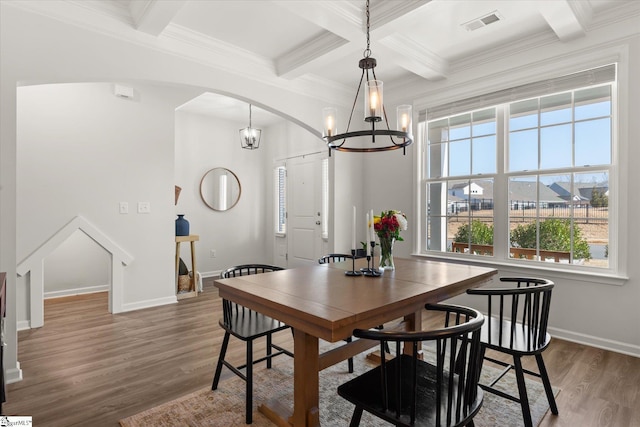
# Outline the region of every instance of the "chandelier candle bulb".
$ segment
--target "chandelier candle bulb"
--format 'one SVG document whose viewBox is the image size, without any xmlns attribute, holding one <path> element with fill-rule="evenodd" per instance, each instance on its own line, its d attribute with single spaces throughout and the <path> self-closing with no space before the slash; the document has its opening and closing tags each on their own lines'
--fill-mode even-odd
<svg viewBox="0 0 640 427">
<path fill-rule="evenodd" d="M 397 107 L 397 126 L 400 131 L 409 133 L 410 134 L 412 133 L 411 129 L 412 129 L 412 105 L 401 105 Z"/>
<path fill-rule="evenodd" d="M 370 80 L 366 82 L 365 103 L 365 121 L 372 121 L 376 122 L 382 120 L 383 112 L 382 114 L 383 100 L 383 82 L 379 80 Z"/>
<path fill-rule="evenodd" d="M 336 134 L 337 132 L 336 118 L 337 114 L 337 109 L 332 107 L 323 108 L 324 137 L 330 137 Z"/>
</svg>

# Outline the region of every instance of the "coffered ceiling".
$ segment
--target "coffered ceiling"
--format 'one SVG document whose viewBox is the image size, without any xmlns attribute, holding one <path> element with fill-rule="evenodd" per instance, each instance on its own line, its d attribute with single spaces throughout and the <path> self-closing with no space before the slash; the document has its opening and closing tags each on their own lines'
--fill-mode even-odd
<svg viewBox="0 0 640 427">
<path fill-rule="evenodd" d="M 360 76 L 359 61 L 366 46 L 364 0 L 124 0 L 8 1 L 67 21 L 144 43 L 218 67 L 222 62 L 231 69 L 252 70 L 255 77 L 291 87 L 330 87 L 353 95 Z M 582 37 L 593 28 L 610 24 L 630 13 L 640 14 L 637 1 L 606 0 L 371 0 L 370 13 L 371 52 L 378 61 L 376 73 L 389 89 L 409 81 L 432 82 L 448 78 L 459 70 L 466 69 L 493 57 L 540 44 L 566 43 Z M 215 111 L 215 96 L 209 95 L 198 102 L 183 108 L 202 112 Z M 236 106 L 242 117 L 247 115 L 245 104 Z M 224 106 L 217 114 L 231 111 L 229 103 Z M 260 111 L 254 111 L 255 121 L 261 121 Z"/>
</svg>

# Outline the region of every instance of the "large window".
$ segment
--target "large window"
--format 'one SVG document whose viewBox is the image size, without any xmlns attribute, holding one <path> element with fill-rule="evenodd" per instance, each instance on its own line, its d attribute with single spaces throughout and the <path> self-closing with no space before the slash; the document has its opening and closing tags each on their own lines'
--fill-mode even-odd
<svg viewBox="0 0 640 427">
<path fill-rule="evenodd" d="M 613 175 L 615 67 L 612 65 L 549 81 L 524 86 L 482 97 L 481 107 L 446 115 L 441 113 L 478 104 L 479 97 L 427 111 L 427 147 L 423 169 L 426 197 L 426 250 L 462 254 L 457 256 L 487 257 L 525 263 L 544 262 L 602 268 L 612 268 L 610 241 L 616 241 L 611 234 L 610 197 L 615 194 L 616 182 Z"/>
</svg>

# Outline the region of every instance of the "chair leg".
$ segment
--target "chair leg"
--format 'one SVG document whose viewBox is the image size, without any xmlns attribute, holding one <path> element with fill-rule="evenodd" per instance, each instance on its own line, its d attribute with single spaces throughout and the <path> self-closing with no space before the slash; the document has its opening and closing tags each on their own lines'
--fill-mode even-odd
<svg viewBox="0 0 640 427">
<path fill-rule="evenodd" d="M 266 361 L 267 369 L 270 369 L 272 366 L 271 353 L 272 355 L 272 334 L 270 333 L 266 335 L 266 353 L 267 359 Z"/>
<path fill-rule="evenodd" d="M 224 360 L 226 353 L 229 341 L 230 335 L 228 332 L 225 332 L 222 345 L 220 352 L 212 385 L 212 390 L 216 390 L 218 385 Z"/>
<path fill-rule="evenodd" d="M 484 345 L 480 345 L 480 350 L 478 354 L 477 365 L 477 379 L 478 385 L 481 376 L 483 365 L 484 360 L 486 351 L 486 347 Z"/>
<path fill-rule="evenodd" d="M 246 413 L 246 424 L 252 424 L 252 415 L 253 401 L 252 397 L 253 381 L 253 375 L 252 377 L 253 369 L 253 341 L 248 339 L 246 349 Z"/>
<path fill-rule="evenodd" d="M 523 414 L 523 419 L 525 427 L 533 427 L 527 392 L 526 387 L 525 379 L 520 357 L 514 355 L 514 364 L 516 376 L 519 392 L 519 397 Z"/>
<path fill-rule="evenodd" d="M 554 415 L 558 415 L 558 411 L 555 399 L 550 382 L 546 368 L 541 354 L 537 354 L 535 355 L 539 371 L 545 390 L 550 407 L 551 411 Z"/>
<path fill-rule="evenodd" d="M 349 373 L 353 373 L 354 371 L 354 367 L 353 358 L 349 358 L 348 361 L 348 371 Z M 352 341 L 352 337 L 350 337 L 344 340 L 348 343 L 351 343 Z"/>
<path fill-rule="evenodd" d="M 358 427 L 362 416 L 363 410 L 361 407 L 356 406 L 353 413 L 349 426 L 350 427 Z"/>
</svg>

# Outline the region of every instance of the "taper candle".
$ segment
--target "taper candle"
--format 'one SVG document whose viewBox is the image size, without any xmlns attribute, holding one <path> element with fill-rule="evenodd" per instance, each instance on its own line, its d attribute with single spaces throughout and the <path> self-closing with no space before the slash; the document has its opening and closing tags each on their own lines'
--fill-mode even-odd
<svg viewBox="0 0 640 427">
<path fill-rule="evenodd" d="M 366 216 L 366 221 L 365 226 L 366 230 L 365 236 L 367 236 L 371 235 L 370 234 L 369 223 L 369 213 L 367 213 Z M 366 237 L 365 237 L 366 253 L 366 255 L 371 255 L 370 246 L 366 240 Z"/>
<path fill-rule="evenodd" d="M 375 235 L 374 222 L 374 218 L 373 209 L 371 209 L 370 212 L 371 222 L 370 241 L 375 241 Z"/>
<path fill-rule="evenodd" d="M 356 243 L 356 207 L 354 204 L 353 208 L 352 227 L 352 243 L 351 248 L 355 250 L 356 248 L 357 250 Z"/>
</svg>

